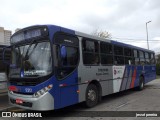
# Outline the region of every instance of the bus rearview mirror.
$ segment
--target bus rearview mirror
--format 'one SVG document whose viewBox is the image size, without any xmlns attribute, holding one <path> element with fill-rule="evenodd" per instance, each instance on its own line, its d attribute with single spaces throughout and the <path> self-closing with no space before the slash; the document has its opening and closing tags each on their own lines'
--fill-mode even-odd
<svg viewBox="0 0 160 120">
<path fill-rule="evenodd" d="M 61 46 L 60 53 L 61 51 L 61 57 L 62 59 L 66 58 L 67 54 L 67 51 L 65 46 Z"/>
</svg>

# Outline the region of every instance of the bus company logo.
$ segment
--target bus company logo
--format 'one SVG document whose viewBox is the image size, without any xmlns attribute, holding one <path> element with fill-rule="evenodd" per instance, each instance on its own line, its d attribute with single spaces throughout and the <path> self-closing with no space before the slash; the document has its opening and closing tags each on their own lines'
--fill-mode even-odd
<svg viewBox="0 0 160 120">
<path fill-rule="evenodd" d="M 11 112 L 2 112 L 2 117 L 11 117 Z"/>
<path fill-rule="evenodd" d="M 121 74 L 122 74 L 122 70 L 114 70 L 114 75 Z"/>
</svg>

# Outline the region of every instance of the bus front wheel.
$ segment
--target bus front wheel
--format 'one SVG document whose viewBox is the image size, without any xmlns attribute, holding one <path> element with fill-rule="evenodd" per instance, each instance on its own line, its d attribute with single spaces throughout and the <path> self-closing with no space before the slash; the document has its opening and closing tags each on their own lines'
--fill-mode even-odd
<svg viewBox="0 0 160 120">
<path fill-rule="evenodd" d="M 86 99 L 85 103 L 87 107 L 95 107 L 93 106 L 97 105 L 98 101 L 98 90 L 96 85 L 92 84 L 91 84 L 87 87 L 86 94 Z"/>
</svg>

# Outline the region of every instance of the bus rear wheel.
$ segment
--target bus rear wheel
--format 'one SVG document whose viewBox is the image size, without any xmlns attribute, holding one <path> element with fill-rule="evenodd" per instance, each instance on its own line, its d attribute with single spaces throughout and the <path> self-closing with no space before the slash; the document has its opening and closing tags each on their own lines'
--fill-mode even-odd
<svg viewBox="0 0 160 120">
<path fill-rule="evenodd" d="M 141 75 L 139 79 L 139 83 L 138 90 L 140 91 L 144 89 L 144 77 L 142 76 Z"/>
<path fill-rule="evenodd" d="M 91 107 L 95 107 L 93 106 L 97 105 L 98 101 L 98 93 L 99 93 L 96 85 L 92 84 L 91 84 L 87 87 L 86 94 L 86 98 L 85 105 L 90 108 Z"/>
</svg>

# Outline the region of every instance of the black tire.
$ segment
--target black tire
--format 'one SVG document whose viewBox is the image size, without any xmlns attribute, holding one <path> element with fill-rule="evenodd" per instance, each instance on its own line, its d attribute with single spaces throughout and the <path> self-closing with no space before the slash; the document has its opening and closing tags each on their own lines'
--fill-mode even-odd
<svg viewBox="0 0 160 120">
<path fill-rule="evenodd" d="M 141 75 L 139 79 L 139 83 L 138 90 L 140 91 L 144 89 L 144 77 L 142 76 Z"/>
<path fill-rule="evenodd" d="M 89 108 L 96 106 L 98 102 L 99 97 L 98 93 L 99 94 L 97 86 L 93 84 L 91 84 L 87 87 L 86 94 L 86 99 L 85 103 L 86 107 L 90 107 Z"/>
</svg>

